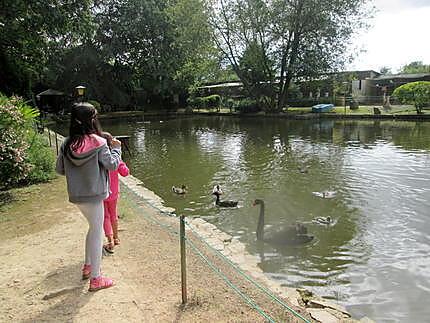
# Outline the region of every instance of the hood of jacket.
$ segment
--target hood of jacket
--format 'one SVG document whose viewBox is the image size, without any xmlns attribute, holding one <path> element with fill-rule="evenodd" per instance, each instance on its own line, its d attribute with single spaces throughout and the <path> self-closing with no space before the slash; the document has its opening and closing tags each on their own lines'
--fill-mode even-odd
<svg viewBox="0 0 430 323">
<path fill-rule="evenodd" d="M 90 160 L 97 155 L 99 151 L 106 143 L 106 139 L 103 138 L 95 134 L 86 135 L 81 146 L 77 149 L 67 153 L 66 155 L 70 162 L 76 166 L 80 166 L 84 164 Z"/>
</svg>

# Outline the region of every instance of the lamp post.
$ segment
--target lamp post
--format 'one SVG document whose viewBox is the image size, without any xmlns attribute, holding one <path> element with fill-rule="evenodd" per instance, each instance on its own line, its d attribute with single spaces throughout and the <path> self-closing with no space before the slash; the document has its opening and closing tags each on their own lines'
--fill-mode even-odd
<svg viewBox="0 0 430 323">
<path fill-rule="evenodd" d="M 78 102 L 82 102 L 83 101 L 86 88 L 85 86 L 80 85 L 75 87 L 77 95 L 77 100 Z"/>
</svg>

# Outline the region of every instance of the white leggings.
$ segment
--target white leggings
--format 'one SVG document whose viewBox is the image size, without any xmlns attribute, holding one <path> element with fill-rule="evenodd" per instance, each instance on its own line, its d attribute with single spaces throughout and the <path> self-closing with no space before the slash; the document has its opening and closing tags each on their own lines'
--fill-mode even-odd
<svg viewBox="0 0 430 323">
<path fill-rule="evenodd" d="M 103 201 L 99 202 L 91 203 L 83 203 L 77 204 L 78 207 L 87 220 L 89 225 L 89 229 L 86 236 L 85 255 L 85 264 L 91 264 L 91 278 L 97 277 L 101 275 L 100 269 L 102 253 L 103 233 L 104 210 Z"/>
</svg>

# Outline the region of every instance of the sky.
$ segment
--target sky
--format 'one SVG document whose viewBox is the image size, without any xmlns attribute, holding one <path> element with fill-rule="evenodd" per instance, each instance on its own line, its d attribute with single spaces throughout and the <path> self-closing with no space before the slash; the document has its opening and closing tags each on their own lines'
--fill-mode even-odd
<svg viewBox="0 0 430 323">
<path fill-rule="evenodd" d="M 369 21 L 371 25 L 367 31 L 356 37 L 354 45 L 358 48 L 356 58 L 353 63 L 348 66 L 347 70 L 366 70 L 371 69 L 379 71 L 381 67 L 386 66 L 391 68 L 393 72 L 397 72 L 401 66 L 414 61 L 422 61 L 426 64 L 430 64 L 430 0 L 372 0 L 376 10 L 373 18 Z"/>
</svg>

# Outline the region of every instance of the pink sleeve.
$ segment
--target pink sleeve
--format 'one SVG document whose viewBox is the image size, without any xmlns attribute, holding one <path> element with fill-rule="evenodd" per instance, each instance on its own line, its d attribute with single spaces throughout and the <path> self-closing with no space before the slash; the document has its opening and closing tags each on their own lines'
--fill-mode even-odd
<svg viewBox="0 0 430 323">
<path fill-rule="evenodd" d="M 125 177 L 129 175 L 129 170 L 126 164 L 122 161 L 121 161 L 118 167 L 118 172 L 121 176 Z"/>
</svg>

